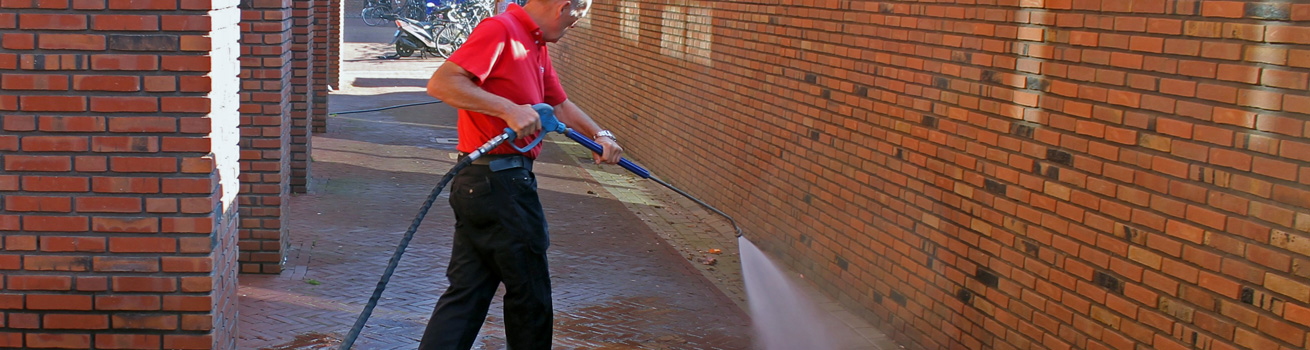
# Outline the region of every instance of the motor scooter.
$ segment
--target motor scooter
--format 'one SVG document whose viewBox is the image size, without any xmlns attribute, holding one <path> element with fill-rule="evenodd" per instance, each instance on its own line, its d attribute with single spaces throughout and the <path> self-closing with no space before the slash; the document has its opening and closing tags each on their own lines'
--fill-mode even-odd
<svg viewBox="0 0 1310 350">
<path fill-rule="evenodd" d="M 457 44 L 451 40 L 439 40 L 439 34 L 444 27 L 452 21 L 446 18 L 452 7 L 445 7 L 437 8 L 437 5 L 431 2 L 427 2 L 430 11 L 425 22 L 409 18 L 399 17 L 395 19 L 397 30 L 390 44 L 395 45 L 397 55 L 401 57 L 409 57 L 418 52 L 421 57 L 425 54 L 431 54 L 447 58 Z"/>
</svg>

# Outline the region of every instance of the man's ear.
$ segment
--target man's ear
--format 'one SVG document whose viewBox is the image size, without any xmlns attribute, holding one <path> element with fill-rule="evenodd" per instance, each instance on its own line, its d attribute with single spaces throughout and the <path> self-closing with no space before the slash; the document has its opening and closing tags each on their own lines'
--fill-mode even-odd
<svg viewBox="0 0 1310 350">
<path fill-rule="evenodd" d="M 565 0 L 559 2 L 560 6 L 559 11 L 559 15 L 563 16 L 564 15 L 572 11 L 572 0 Z"/>
</svg>

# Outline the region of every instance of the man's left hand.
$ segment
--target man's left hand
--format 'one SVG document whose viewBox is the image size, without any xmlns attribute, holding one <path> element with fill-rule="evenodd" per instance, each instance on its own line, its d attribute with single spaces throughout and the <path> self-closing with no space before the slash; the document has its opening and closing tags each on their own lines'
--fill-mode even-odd
<svg viewBox="0 0 1310 350">
<path fill-rule="evenodd" d="M 603 163 L 608 164 L 616 164 L 621 160 L 623 149 L 615 140 L 608 137 L 600 137 L 595 140 L 603 149 L 603 155 L 597 155 L 593 153 L 595 164 L 599 164 Z"/>
</svg>

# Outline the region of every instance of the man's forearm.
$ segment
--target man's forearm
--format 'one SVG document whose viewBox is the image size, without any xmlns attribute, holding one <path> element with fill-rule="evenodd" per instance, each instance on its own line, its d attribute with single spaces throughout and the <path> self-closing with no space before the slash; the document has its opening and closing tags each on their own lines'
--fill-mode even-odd
<svg viewBox="0 0 1310 350">
<path fill-rule="evenodd" d="M 432 76 L 427 87 L 428 94 L 455 108 L 471 111 L 493 116 L 502 116 L 507 109 L 514 105 L 511 101 L 500 96 L 487 92 L 473 82 L 472 77 L 467 75 L 466 71 L 454 64 L 444 64 Z"/>
<path fill-rule="evenodd" d="M 557 107 L 555 111 L 558 119 L 566 125 L 588 137 L 593 137 L 598 132 L 603 129 L 583 111 L 577 106 L 569 100 L 566 100 Z"/>
</svg>

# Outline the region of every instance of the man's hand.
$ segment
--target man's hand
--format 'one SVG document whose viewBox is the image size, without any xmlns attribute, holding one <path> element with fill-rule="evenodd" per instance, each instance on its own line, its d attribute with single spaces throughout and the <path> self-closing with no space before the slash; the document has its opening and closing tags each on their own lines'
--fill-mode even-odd
<svg viewBox="0 0 1310 350">
<path fill-rule="evenodd" d="M 505 120 L 509 128 L 515 131 L 518 140 L 528 137 L 541 129 L 540 117 L 536 110 L 530 105 L 525 104 L 521 105 L 515 105 L 496 117 Z"/>
<path fill-rule="evenodd" d="M 603 155 L 597 155 L 593 153 L 595 164 L 599 164 L 603 163 L 608 164 L 617 164 L 621 159 L 623 150 L 614 139 L 607 137 L 600 137 L 595 140 L 603 149 Z"/>
</svg>

